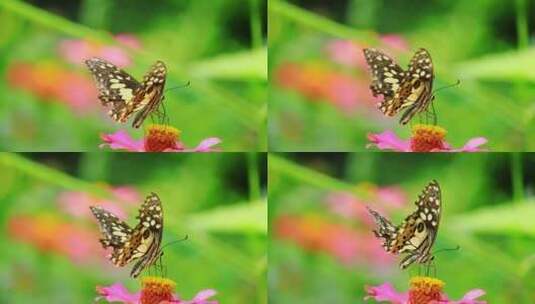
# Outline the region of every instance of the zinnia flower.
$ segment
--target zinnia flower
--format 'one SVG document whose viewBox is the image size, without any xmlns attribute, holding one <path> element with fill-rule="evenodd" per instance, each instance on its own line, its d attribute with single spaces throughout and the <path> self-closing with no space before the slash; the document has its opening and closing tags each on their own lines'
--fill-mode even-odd
<svg viewBox="0 0 535 304">
<path fill-rule="evenodd" d="M 205 152 L 216 151 L 213 147 L 221 142 L 220 138 L 214 137 L 204 139 L 199 145 L 194 148 L 185 148 L 184 144 L 179 139 L 181 131 L 175 128 L 165 125 L 161 125 L 153 124 L 148 127 L 144 138 L 140 140 L 134 140 L 125 130 L 120 130 L 114 133 L 100 135 L 104 143 L 100 145 L 101 148 L 107 146 L 114 150 L 122 150 L 136 152 Z"/>
<path fill-rule="evenodd" d="M 59 44 L 59 53 L 68 61 L 77 64 L 81 64 L 85 59 L 93 57 L 98 57 L 111 62 L 120 67 L 124 67 L 131 64 L 132 60 L 129 54 L 119 46 L 105 45 L 94 41 L 82 40 L 65 40 Z M 114 37 L 118 42 L 124 46 L 127 46 L 134 49 L 141 49 L 141 44 L 135 36 L 128 34 L 120 34 Z"/>
<path fill-rule="evenodd" d="M 488 302 L 477 299 L 486 293 L 480 289 L 475 289 L 467 292 L 461 300 L 455 301 L 451 301 L 443 291 L 445 283 L 439 279 L 426 277 L 415 277 L 410 280 L 409 292 L 397 292 L 389 282 L 378 286 L 367 286 L 366 289 L 367 295 L 365 299 L 372 299 L 383 302 L 385 301 L 396 304 L 485 304 Z"/>
<path fill-rule="evenodd" d="M 446 130 L 438 126 L 418 124 L 412 128 L 412 134 L 410 140 L 402 140 L 392 131 L 388 130 L 378 134 L 368 133 L 368 139 L 371 143 L 367 145 L 368 148 L 375 146 L 381 150 L 389 150 L 403 152 L 474 152 L 481 151 L 480 146 L 487 143 L 487 139 L 483 137 L 478 137 L 470 139 L 463 147 L 458 149 L 452 148 L 450 144 L 445 141 Z"/>
<path fill-rule="evenodd" d="M 218 301 L 212 300 L 208 300 L 216 294 L 215 290 L 209 289 L 200 291 L 193 299 L 188 301 L 180 299 L 178 295 L 173 294 L 176 284 L 175 282 L 167 278 L 155 277 L 144 277 L 142 280 L 142 288 L 140 292 L 130 293 L 120 282 L 107 287 L 103 287 L 97 286 L 97 291 L 99 295 L 97 299 L 104 299 L 110 302 L 117 302 L 131 304 L 166 304 L 170 303 L 187 304 L 218 304 Z"/>
</svg>

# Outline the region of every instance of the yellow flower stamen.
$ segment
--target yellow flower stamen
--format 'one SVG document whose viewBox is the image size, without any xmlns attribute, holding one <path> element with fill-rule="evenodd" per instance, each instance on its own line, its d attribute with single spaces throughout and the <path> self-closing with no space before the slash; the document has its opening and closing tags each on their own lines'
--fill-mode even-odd
<svg viewBox="0 0 535 304">
<path fill-rule="evenodd" d="M 430 125 L 416 124 L 412 129 L 412 134 L 410 142 L 411 150 L 415 152 L 429 152 L 435 150 L 442 150 L 447 148 L 445 144 L 444 140 L 446 133 L 447 133 L 445 129 L 438 126 Z"/>
<path fill-rule="evenodd" d="M 154 124 L 147 126 L 144 145 L 146 151 L 153 152 L 161 152 L 167 150 L 173 150 L 182 149 L 177 144 L 181 131 L 173 127 L 167 125 Z"/>
<path fill-rule="evenodd" d="M 432 301 L 437 301 L 441 300 L 441 294 L 445 283 L 439 279 L 427 277 L 415 277 L 410 280 L 409 299 L 409 304 L 427 304 Z"/>
<path fill-rule="evenodd" d="M 163 301 L 173 301 L 173 293 L 176 287 L 176 283 L 170 279 L 150 276 L 142 278 L 141 304 L 158 304 Z"/>
</svg>

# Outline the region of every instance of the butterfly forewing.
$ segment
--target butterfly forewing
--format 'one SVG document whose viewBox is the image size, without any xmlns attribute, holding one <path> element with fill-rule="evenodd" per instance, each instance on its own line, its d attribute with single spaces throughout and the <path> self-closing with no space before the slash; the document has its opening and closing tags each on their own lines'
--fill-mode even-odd
<svg viewBox="0 0 535 304">
<path fill-rule="evenodd" d="M 395 227 L 385 218 L 375 211 L 368 208 L 376 223 L 378 228 L 374 232 L 377 237 L 383 240 L 383 246 L 387 252 L 395 254 L 407 253 L 407 255 L 400 263 L 400 268 L 405 268 L 414 262 L 425 263 L 432 259 L 430 251 L 435 241 L 440 220 L 441 210 L 441 195 L 439 183 L 435 181 L 431 181 L 425 188 L 419 196 L 416 202 L 417 210 L 408 216 L 399 226 Z"/>
<path fill-rule="evenodd" d="M 138 217 L 139 221 L 136 227 L 132 229 L 126 224 L 117 219 L 114 215 L 98 207 L 90 207 L 99 222 L 104 237 L 101 241 L 104 247 L 113 247 L 111 258 L 112 263 L 117 266 L 123 266 L 135 260 L 138 260 L 131 271 L 131 276 L 135 278 L 147 267 L 151 266 L 161 254 L 161 245 L 163 225 L 163 214 L 161 202 L 156 193 L 151 193 L 145 200 L 140 209 Z M 113 221 L 108 219 L 113 217 Z"/>
<path fill-rule="evenodd" d="M 400 124 L 406 124 L 418 113 L 425 111 L 432 100 L 433 65 L 429 53 L 424 49 L 419 49 L 411 60 L 408 70 L 404 71 L 387 55 L 375 49 L 364 49 L 365 58 L 372 71 L 372 83 L 370 87 L 374 96 L 383 95 L 383 100 L 378 107 L 386 116 L 394 116 L 403 109 L 407 108 L 400 120 Z"/>
<path fill-rule="evenodd" d="M 130 75 L 117 67 L 111 63 L 99 58 L 93 58 L 85 61 L 95 80 L 99 91 L 99 98 L 103 105 L 110 107 L 109 115 L 117 122 L 124 123 L 136 112 L 141 111 L 135 117 L 132 127 L 139 128 L 147 116 L 157 109 L 163 98 L 163 89 L 165 84 L 166 72 L 166 68 L 162 61 L 157 61 L 145 77 L 143 83 L 139 83 Z"/>
</svg>

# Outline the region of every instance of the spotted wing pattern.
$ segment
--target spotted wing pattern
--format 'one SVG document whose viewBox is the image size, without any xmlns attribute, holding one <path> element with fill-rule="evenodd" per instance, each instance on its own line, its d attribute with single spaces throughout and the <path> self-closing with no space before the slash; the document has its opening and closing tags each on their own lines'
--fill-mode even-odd
<svg viewBox="0 0 535 304">
<path fill-rule="evenodd" d="M 379 105 L 379 109 L 387 116 L 393 116 L 400 112 L 402 109 L 406 109 L 400 120 L 400 124 L 406 124 L 418 113 L 425 111 L 433 100 L 432 91 L 432 85 L 434 77 L 433 70 L 433 66 L 429 52 L 422 48 L 417 51 L 411 60 L 407 71 L 403 71 L 390 57 L 377 49 L 370 48 L 364 50 L 365 58 L 372 71 L 372 83 L 370 87 L 374 96 L 383 95 L 383 100 Z"/>
<path fill-rule="evenodd" d="M 163 99 L 163 91 L 165 84 L 167 70 L 165 64 L 160 61 L 156 62 L 145 76 L 142 83 L 140 83 L 127 73 L 111 63 L 99 58 L 92 58 L 85 61 L 95 80 L 99 94 L 99 98 L 104 106 L 110 107 L 109 114 L 114 120 L 121 123 L 125 123 L 135 112 L 139 112 L 134 119 L 132 126 L 136 128 L 140 127 L 147 116 L 157 110 L 158 107 Z"/>
<path fill-rule="evenodd" d="M 163 212 L 160 199 L 155 193 L 151 193 L 145 200 L 140 209 L 138 217 L 139 221 L 136 227 L 132 229 L 125 223 L 119 220 L 116 216 L 105 210 L 99 207 L 90 207 L 100 226 L 103 238 L 100 241 L 104 248 L 111 247 L 113 250 L 110 258 L 113 264 L 120 267 L 124 266 L 132 261 L 137 260 L 131 272 L 131 276 L 135 278 L 146 268 L 152 265 L 161 255 L 161 245 L 163 226 Z"/>
<path fill-rule="evenodd" d="M 369 208 L 368 209 L 375 221 L 377 227 L 374 231 L 375 236 L 383 241 L 383 246 L 386 251 L 395 254 L 406 254 L 399 265 L 403 270 L 416 261 L 421 264 L 429 262 L 434 258 L 430 251 L 435 241 L 441 216 L 441 191 L 438 182 L 432 180 L 425 188 L 419 196 L 416 202 L 417 210 L 408 216 L 399 226 L 395 226 L 388 220 L 375 211 Z"/>
</svg>

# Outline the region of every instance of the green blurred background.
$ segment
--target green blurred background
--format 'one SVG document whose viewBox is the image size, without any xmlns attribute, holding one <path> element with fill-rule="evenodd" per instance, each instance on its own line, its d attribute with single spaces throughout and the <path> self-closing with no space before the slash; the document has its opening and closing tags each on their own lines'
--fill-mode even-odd
<svg viewBox="0 0 535 304">
<path fill-rule="evenodd" d="M 212 288 L 218 292 L 216 299 L 221 303 L 266 303 L 267 244 L 266 165 L 266 155 L 237 153 L 201 154 L 140 154 L 100 153 L 70 154 L 66 153 L 16 154 L 2 153 L 0 157 L 1 178 L 0 203 L 1 241 L 0 262 L 0 303 L 91 303 L 96 296 L 95 286 L 106 286 L 120 281 L 132 292 L 140 290 L 139 282 L 128 277 L 132 264 L 124 268 L 113 268 L 100 247 L 97 223 L 88 212 L 88 204 L 99 204 L 110 209 L 114 206 L 124 212 L 130 225 L 135 223 L 139 207 L 146 195 L 153 191 L 159 194 L 164 210 L 163 244 L 189 236 L 188 240 L 164 248 L 163 262 L 167 269 L 167 276 L 178 284 L 176 290 L 184 299 L 190 299 L 200 290 Z M 124 195 L 121 200 L 109 196 L 113 189 L 136 193 L 139 198 L 127 203 Z M 112 201 L 112 205 L 105 205 L 96 200 Z"/>
<path fill-rule="evenodd" d="M 268 276 L 270 300 L 274 303 L 363 303 L 365 287 L 390 282 L 399 291 L 407 291 L 409 278 L 418 275 L 418 267 L 413 266 L 406 271 L 399 270 L 399 259 L 386 254 L 372 232 L 374 225 L 366 209 L 366 205 L 378 210 L 398 224 L 415 208 L 413 202 L 430 180 L 435 179 L 441 184 L 443 201 L 442 217 L 434 249 L 454 248 L 460 244 L 460 250 L 436 253 L 436 276 L 445 282 L 445 291 L 451 299 L 458 300 L 471 289 L 480 288 L 486 291 L 485 299 L 490 303 L 533 303 L 535 299 L 535 227 L 533 220 L 535 216 L 535 155 L 510 153 L 446 154 L 325 153 L 306 153 L 302 154 L 270 154 L 269 159 L 269 230 L 271 241 L 269 245 L 269 272 Z"/>
<path fill-rule="evenodd" d="M 410 129 L 398 125 L 399 116 L 393 119 L 384 118 L 376 107 L 377 99 L 373 98 L 369 89 L 370 76 L 362 54 L 362 48 L 373 46 L 393 56 L 405 70 L 410 58 L 418 48 L 423 47 L 429 50 L 435 66 L 435 89 L 461 81 L 461 85 L 438 92 L 434 103 L 438 116 L 438 124 L 448 131 L 447 140 L 455 147 L 461 146 L 470 138 L 482 136 L 489 140 L 488 147 L 491 151 L 535 151 L 535 0 L 508 1 L 494 0 L 430 0 L 403 1 L 353 0 L 326 1 L 304 0 L 295 1 L 273 0 L 269 2 L 269 32 L 270 120 L 269 129 L 270 151 L 365 151 L 366 133 L 392 129 L 403 138 L 409 137 Z"/>
<path fill-rule="evenodd" d="M 164 101 L 171 125 L 183 131 L 182 139 L 188 146 L 194 146 L 202 139 L 213 136 L 222 138 L 224 151 L 266 151 L 267 98 L 266 5 L 266 0 L 161 1 L 118 1 L 96 0 L 64 1 L 53 0 L 33 1 L 6 0 L 0 2 L 0 72 L 4 81 L 0 81 L 0 151 L 97 151 L 101 133 L 110 133 L 120 128 L 130 128 L 131 121 L 124 126 L 114 123 L 98 100 L 88 71 L 81 61 L 82 57 L 99 56 L 121 65 L 139 81 L 157 59 L 164 61 L 168 67 L 167 88 L 182 86 L 189 81 L 191 86 L 166 92 Z M 144 130 L 131 130 L 135 137 L 140 138 Z M 128 42 L 122 43 L 112 38 L 117 35 Z"/>
</svg>

